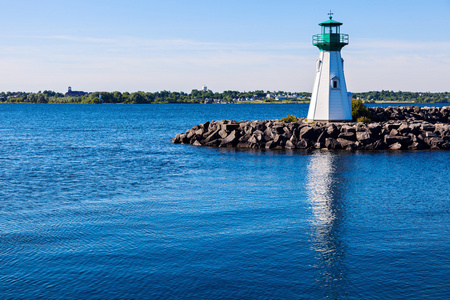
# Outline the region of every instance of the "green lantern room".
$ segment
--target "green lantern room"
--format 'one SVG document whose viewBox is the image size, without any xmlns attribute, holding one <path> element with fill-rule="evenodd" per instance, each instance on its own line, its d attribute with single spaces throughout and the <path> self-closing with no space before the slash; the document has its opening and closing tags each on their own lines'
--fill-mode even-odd
<svg viewBox="0 0 450 300">
<path fill-rule="evenodd" d="M 349 37 L 348 34 L 340 34 L 340 27 L 343 23 L 333 20 L 331 15 L 328 20 L 319 24 L 321 27 L 321 34 L 317 34 L 313 36 L 313 42 L 312 40 L 313 45 L 318 47 L 322 51 L 340 51 L 344 46 L 348 44 Z"/>
</svg>

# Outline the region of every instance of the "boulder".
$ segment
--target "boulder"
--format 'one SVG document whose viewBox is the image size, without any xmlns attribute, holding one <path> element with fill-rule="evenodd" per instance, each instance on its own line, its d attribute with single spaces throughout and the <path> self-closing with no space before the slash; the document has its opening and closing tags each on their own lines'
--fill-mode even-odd
<svg viewBox="0 0 450 300">
<path fill-rule="evenodd" d="M 354 145 L 351 147 L 356 147 L 355 143 L 354 141 L 342 138 L 338 138 L 337 141 L 343 148 L 347 148 L 350 145 Z"/>
<path fill-rule="evenodd" d="M 386 135 L 388 136 L 384 136 L 384 142 L 389 146 L 396 143 L 400 143 L 402 145 L 407 145 L 409 144 L 411 140 L 409 136 L 394 136 Z"/>
<path fill-rule="evenodd" d="M 335 140 L 338 136 L 340 132 L 340 130 L 335 126 L 337 125 L 332 124 L 328 126 L 326 132 L 329 138 L 330 137 L 335 138 Z"/>
<path fill-rule="evenodd" d="M 346 131 L 341 133 L 340 133 L 338 137 L 338 138 L 345 139 L 351 141 L 357 141 L 355 132 L 352 132 Z"/>
<path fill-rule="evenodd" d="M 386 148 L 386 144 L 382 141 L 381 140 L 377 140 L 364 146 L 364 149 L 369 150 L 381 150 Z"/>
<path fill-rule="evenodd" d="M 236 146 L 238 142 L 238 138 L 237 135 L 236 130 L 233 130 L 227 137 L 222 140 L 219 146 L 220 147 L 232 147 Z"/>
<path fill-rule="evenodd" d="M 342 132 L 349 132 L 354 133 L 356 132 L 356 128 L 353 125 L 345 124 L 343 126 L 342 124 L 341 131 Z"/>
<path fill-rule="evenodd" d="M 218 133 L 221 138 L 226 138 L 228 134 L 226 130 L 222 129 L 221 128 L 218 132 Z"/>
<path fill-rule="evenodd" d="M 403 148 L 401 147 L 403 147 L 401 143 L 397 142 L 392 144 L 389 147 L 389 149 L 394 150 L 399 150 Z"/>
<path fill-rule="evenodd" d="M 306 149 L 309 147 L 309 143 L 308 140 L 304 139 L 299 139 L 299 140 L 296 145 L 296 148 L 302 149 Z"/>
<path fill-rule="evenodd" d="M 182 133 L 178 133 L 173 139 L 172 142 L 176 144 L 181 143 L 181 138 L 179 137 L 183 134 Z"/>
<path fill-rule="evenodd" d="M 299 137 L 301 139 L 313 139 L 315 135 L 315 131 L 312 127 L 308 126 L 304 127 L 300 130 Z"/>
<path fill-rule="evenodd" d="M 422 123 L 420 129 L 424 131 L 434 131 L 435 129 L 435 125 L 427 123 L 423 123 L 423 125 Z"/>
<path fill-rule="evenodd" d="M 401 125 L 397 130 L 397 132 L 401 135 L 406 135 L 411 132 L 411 130 L 408 124 L 404 123 L 406 124 L 401 124 Z"/>
<path fill-rule="evenodd" d="M 364 143 L 369 143 L 371 141 L 372 137 L 370 132 L 358 132 L 360 131 L 356 132 L 356 139 L 361 142 Z"/>
<path fill-rule="evenodd" d="M 265 144 L 265 148 L 268 149 L 273 149 L 277 146 L 276 143 L 273 142 L 273 141 L 269 141 Z"/>
<path fill-rule="evenodd" d="M 289 139 L 287 142 L 286 140 L 285 148 L 288 149 L 295 149 L 296 147 Z"/>
<path fill-rule="evenodd" d="M 325 147 L 329 149 L 341 149 L 342 147 L 340 143 L 334 138 L 326 138 L 325 141 Z"/>
<path fill-rule="evenodd" d="M 232 123 L 228 124 L 222 124 L 221 129 L 226 131 L 230 132 L 239 128 L 240 127 L 239 123 Z"/>
<path fill-rule="evenodd" d="M 386 123 L 384 126 L 384 128 L 388 130 L 389 131 L 394 130 L 392 129 L 397 129 L 402 125 L 399 123 Z"/>
<path fill-rule="evenodd" d="M 221 135 L 219 133 L 220 129 L 218 129 L 208 135 L 204 141 L 206 143 L 208 143 L 221 137 Z"/>
</svg>

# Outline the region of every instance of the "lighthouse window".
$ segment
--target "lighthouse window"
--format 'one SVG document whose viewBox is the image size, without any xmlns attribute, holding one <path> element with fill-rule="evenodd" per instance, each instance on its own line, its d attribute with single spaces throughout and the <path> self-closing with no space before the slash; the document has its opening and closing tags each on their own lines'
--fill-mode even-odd
<svg viewBox="0 0 450 300">
<path fill-rule="evenodd" d="M 339 78 L 335 76 L 334 75 L 331 79 L 330 84 L 332 89 L 339 89 Z"/>
</svg>

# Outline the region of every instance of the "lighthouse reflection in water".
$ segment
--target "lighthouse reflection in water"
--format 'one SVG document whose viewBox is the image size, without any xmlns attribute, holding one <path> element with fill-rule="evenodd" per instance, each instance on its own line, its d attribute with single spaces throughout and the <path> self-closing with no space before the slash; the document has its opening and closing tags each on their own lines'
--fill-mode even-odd
<svg viewBox="0 0 450 300">
<path fill-rule="evenodd" d="M 343 233 L 344 211 L 345 178 L 341 175 L 345 172 L 346 167 L 345 160 L 346 155 L 336 155 L 322 151 L 311 156 L 308 166 L 308 196 L 312 210 L 311 229 L 311 246 L 316 254 L 316 258 L 314 267 L 318 273 L 316 277 L 320 288 L 326 290 L 327 295 L 344 295 L 346 291 L 340 290 L 345 287 L 346 275 L 346 270 L 344 262 L 346 246 L 342 238 Z"/>
</svg>

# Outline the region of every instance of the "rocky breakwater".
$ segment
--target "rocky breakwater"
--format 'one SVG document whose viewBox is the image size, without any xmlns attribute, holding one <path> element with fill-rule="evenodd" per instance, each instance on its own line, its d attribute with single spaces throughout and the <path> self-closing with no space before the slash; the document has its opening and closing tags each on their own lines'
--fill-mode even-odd
<svg viewBox="0 0 450 300">
<path fill-rule="evenodd" d="M 299 119 L 295 122 L 282 122 L 278 120 L 252 121 L 236 121 L 228 120 L 207 122 L 193 127 L 184 133 L 180 133 L 175 136 L 173 143 L 191 144 L 197 146 L 249 148 L 264 149 L 333 149 L 356 150 L 381 150 L 388 149 L 397 150 L 450 149 L 450 107 L 434 108 L 399 107 L 395 108 L 372 108 L 371 113 L 376 121 L 368 123 L 342 122 L 309 122 L 304 119 Z"/>
</svg>

